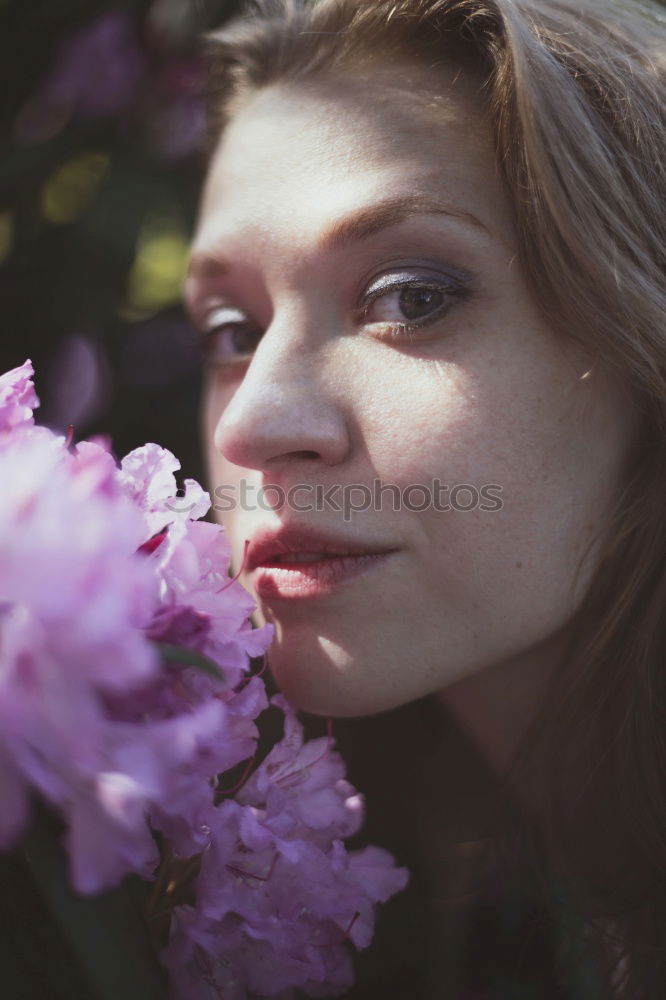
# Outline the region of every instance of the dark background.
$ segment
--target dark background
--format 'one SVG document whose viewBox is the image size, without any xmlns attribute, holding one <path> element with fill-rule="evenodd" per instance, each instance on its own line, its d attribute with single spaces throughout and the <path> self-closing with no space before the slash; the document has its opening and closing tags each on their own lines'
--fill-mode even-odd
<svg viewBox="0 0 666 1000">
<path fill-rule="evenodd" d="M 204 167 L 200 41 L 202 33 L 224 23 L 240 6 L 235 0 L 0 0 L 0 373 L 32 359 L 40 404 L 36 421 L 64 431 L 71 422 L 76 440 L 107 433 L 117 457 L 150 440 L 172 450 L 181 462 L 183 475 L 203 480 L 197 422 L 200 375 L 199 355 L 180 302 L 183 263 L 194 223 Z"/>
</svg>

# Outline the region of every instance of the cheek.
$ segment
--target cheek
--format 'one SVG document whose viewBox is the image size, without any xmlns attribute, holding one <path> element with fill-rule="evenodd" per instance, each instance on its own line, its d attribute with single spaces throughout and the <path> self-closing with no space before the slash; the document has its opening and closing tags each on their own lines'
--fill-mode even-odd
<svg viewBox="0 0 666 1000">
<path fill-rule="evenodd" d="M 412 375 L 400 380 L 404 388 L 396 406 L 396 393 L 371 406 L 368 428 L 375 474 L 385 482 L 395 482 L 404 492 L 409 484 L 424 484 L 435 496 L 434 477 L 450 489 L 440 494 L 441 502 L 454 501 L 449 510 L 401 511 L 401 524 L 411 532 L 420 550 L 421 583 L 425 592 L 445 597 L 449 607 L 474 629 L 526 629 L 536 634 L 562 624 L 574 611 L 590 576 L 578 567 L 595 535 L 602 532 L 619 485 L 625 434 L 613 411 L 576 380 L 571 367 L 536 357 L 526 360 L 519 377 L 510 366 L 451 367 L 436 373 L 422 367 L 419 379 Z M 425 494 L 415 491 L 419 502 Z"/>
<path fill-rule="evenodd" d="M 216 429 L 231 393 L 222 394 L 210 386 L 210 381 L 203 389 L 201 415 L 201 429 L 205 460 L 207 489 L 210 493 L 213 506 L 212 515 L 218 523 L 222 525 L 233 534 L 235 525 L 239 522 L 240 509 L 239 504 L 241 480 L 246 476 L 248 471 L 228 462 L 223 456 L 216 444 L 215 437 Z"/>
<path fill-rule="evenodd" d="M 214 368 L 205 370 L 204 382 L 202 393 L 202 430 L 209 460 L 215 455 L 221 458 L 216 442 L 216 432 L 222 416 L 233 395 L 233 389 L 224 386 L 216 374 Z"/>
</svg>

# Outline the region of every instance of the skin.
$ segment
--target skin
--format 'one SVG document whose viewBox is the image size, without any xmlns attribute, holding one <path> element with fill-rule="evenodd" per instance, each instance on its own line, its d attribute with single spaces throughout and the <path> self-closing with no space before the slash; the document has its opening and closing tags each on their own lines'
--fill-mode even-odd
<svg viewBox="0 0 666 1000">
<path fill-rule="evenodd" d="M 542 698 L 566 639 L 568 625 L 585 592 L 634 430 L 621 386 L 612 381 L 584 350 L 553 332 L 529 292 L 518 262 L 511 206 L 496 167 L 491 138 L 471 79 L 406 64 L 385 69 L 376 66 L 301 85 L 276 84 L 253 95 L 238 109 L 213 158 L 202 202 L 185 297 L 194 322 L 202 331 L 230 318 L 221 305 L 239 312 L 253 335 L 254 353 L 234 359 L 224 354 L 236 334 L 223 327 L 212 337 L 201 412 L 210 486 L 322 484 L 431 484 L 435 476 L 444 484 L 500 484 L 503 508 L 495 511 L 379 510 L 358 511 L 349 523 L 333 510 L 305 513 L 287 509 L 216 512 L 231 540 L 237 569 L 245 542 L 260 525 L 300 524 L 396 550 L 381 568 L 343 583 L 328 597 L 297 601 L 263 600 L 260 618 L 277 626 L 268 661 L 278 684 L 297 705 L 318 715 L 349 716 L 377 713 L 434 692 L 454 710 L 500 766 Z M 432 280 L 467 274 L 471 293 L 442 299 L 449 309 L 409 338 L 395 326 L 405 316 L 400 291 L 388 291 L 363 314 L 361 299 L 379 276 L 423 272 Z M 450 205 L 451 214 L 426 210 L 337 249 L 319 245 L 331 225 L 382 199 L 415 194 Z"/>
</svg>

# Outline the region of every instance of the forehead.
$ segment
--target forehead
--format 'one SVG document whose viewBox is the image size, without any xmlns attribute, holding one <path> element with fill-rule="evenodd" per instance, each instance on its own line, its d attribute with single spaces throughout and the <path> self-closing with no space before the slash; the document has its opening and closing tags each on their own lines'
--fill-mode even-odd
<svg viewBox="0 0 666 1000">
<path fill-rule="evenodd" d="M 254 93 L 242 105 L 227 128 L 212 159 L 202 201 L 197 241 L 206 240 L 220 224 L 232 229 L 247 223 L 266 232 L 274 226 L 286 225 L 301 230 L 374 200 L 410 193 L 445 198 L 454 206 L 484 219 L 488 226 L 512 243 L 512 217 L 495 158 L 492 137 L 477 90 L 479 80 L 460 71 L 427 68 L 408 63 L 297 83 L 273 85 Z"/>
</svg>

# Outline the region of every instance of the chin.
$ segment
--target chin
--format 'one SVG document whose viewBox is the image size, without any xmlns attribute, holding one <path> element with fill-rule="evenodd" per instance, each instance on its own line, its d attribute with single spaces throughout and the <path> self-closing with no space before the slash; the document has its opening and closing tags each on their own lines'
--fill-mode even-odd
<svg viewBox="0 0 666 1000">
<path fill-rule="evenodd" d="M 346 662 L 343 667 L 339 664 L 313 657 L 308 662 L 297 657 L 283 658 L 279 651 L 269 650 L 268 666 L 276 684 L 296 708 L 313 715 L 334 718 L 350 718 L 373 715 L 395 708 L 412 699 L 382 683 L 380 678 L 360 677 L 357 664 Z"/>
</svg>

